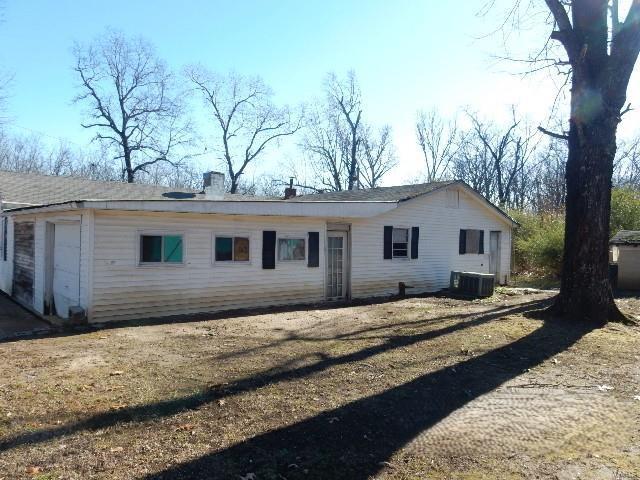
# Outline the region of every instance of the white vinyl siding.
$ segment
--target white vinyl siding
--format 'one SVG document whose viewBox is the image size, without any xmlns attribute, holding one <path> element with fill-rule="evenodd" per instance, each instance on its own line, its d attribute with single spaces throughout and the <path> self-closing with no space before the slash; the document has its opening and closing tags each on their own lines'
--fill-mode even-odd
<svg viewBox="0 0 640 480">
<path fill-rule="evenodd" d="M 25 215 L 13 216 L 9 217 L 8 246 L 8 262 L 0 262 L 0 289 L 11 294 L 13 269 L 13 223 L 17 217 L 20 221 L 35 221 L 34 232 L 34 271 L 33 304 L 29 306 L 39 313 L 44 313 L 45 271 L 46 222 L 80 222 L 80 304 L 90 314 L 92 269 L 91 261 L 93 240 L 93 211 L 77 211 L 72 213 L 43 213 L 35 215 Z"/>
<path fill-rule="evenodd" d="M 13 268 L 13 220 L 11 217 L 0 217 L 0 221 L 4 223 L 4 219 L 6 218 L 6 256 L 7 260 L 3 261 L 0 255 L 0 289 L 6 293 L 11 295 Z"/>
<path fill-rule="evenodd" d="M 359 219 L 352 222 L 352 257 L 351 288 L 353 297 L 364 297 L 397 293 L 399 281 L 412 286 L 411 293 L 432 292 L 448 287 L 451 270 L 459 270 L 489 273 L 489 255 L 488 240 L 490 231 L 501 231 L 501 261 L 500 284 L 508 280 L 510 270 L 511 226 L 491 211 L 491 207 L 476 199 L 464 190 L 459 191 L 459 208 L 455 209 L 449 207 L 450 192 L 442 191 L 401 203 L 396 210 L 368 219 Z M 407 262 L 390 262 L 383 259 L 384 225 L 404 225 L 420 227 L 418 258 Z M 485 254 L 459 255 L 459 229 L 485 230 Z"/>
<path fill-rule="evenodd" d="M 618 268 L 618 288 L 623 289 L 640 290 L 640 246 L 619 245 L 617 246 L 618 254 L 617 258 Z"/>
<path fill-rule="evenodd" d="M 322 301 L 324 297 L 324 255 L 321 255 L 320 268 L 309 268 L 304 261 L 278 262 L 274 270 L 262 270 L 262 231 L 269 230 L 286 233 L 287 238 L 306 238 L 308 231 L 320 232 L 320 252 L 324 251 L 326 228 L 325 219 L 304 219 L 292 217 L 261 217 L 187 214 L 172 214 L 96 212 L 96 226 L 94 272 L 94 290 L 93 321 L 105 321 L 181 314 L 272 305 Z M 136 265 L 136 235 L 139 230 L 152 231 L 164 229 L 184 232 L 184 269 L 155 264 L 153 268 L 141 268 Z M 250 237 L 250 257 L 256 261 L 232 265 L 228 262 L 215 262 L 214 240 L 216 235 L 225 236 L 237 231 L 239 236 Z"/>
</svg>

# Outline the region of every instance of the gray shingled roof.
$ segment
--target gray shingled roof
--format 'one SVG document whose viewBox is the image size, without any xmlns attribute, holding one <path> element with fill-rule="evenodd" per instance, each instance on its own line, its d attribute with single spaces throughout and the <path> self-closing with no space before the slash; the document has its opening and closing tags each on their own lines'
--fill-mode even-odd
<svg viewBox="0 0 640 480">
<path fill-rule="evenodd" d="M 610 244 L 621 245 L 640 245 L 640 231 L 621 230 L 611 239 Z"/>
<path fill-rule="evenodd" d="M 196 190 L 166 187 L 166 186 L 97 181 L 83 178 L 62 176 L 51 176 L 32 173 L 23 173 L 4 171 L 0 170 L 0 194 L 5 208 L 35 205 L 45 205 L 84 200 L 189 200 L 198 199 L 202 200 L 204 196 Z M 225 200 L 256 200 L 255 197 L 240 195 L 225 194 Z"/>
<path fill-rule="evenodd" d="M 407 200 L 433 191 L 451 184 L 459 183 L 455 181 L 441 181 L 421 184 L 407 185 L 388 187 L 378 187 L 370 189 L 366 189 L 323 193 L 317 194 L 301 195 L 288 200 L 289 201 L 307 201 L 311 202 L 316 201 L 386 201 L 395 202 Z"/>
</svg>

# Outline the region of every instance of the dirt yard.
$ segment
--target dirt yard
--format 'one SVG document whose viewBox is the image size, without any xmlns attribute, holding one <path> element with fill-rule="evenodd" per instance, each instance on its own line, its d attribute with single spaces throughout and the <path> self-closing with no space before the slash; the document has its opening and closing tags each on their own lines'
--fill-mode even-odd
<svg viewBox="0 0 640 480">
<path fill-rule="evenodd" d="M 616 325 L 594 330 L 565 322 L 538 319 L 547 294 L 502 293 L 486 301 L 469 301 L 430 297 L 338 308 L 274 312 L 190 322 L 136 326 L 0 343 L 0 479 L 159 479 L 198 478 L 260 480 L 267 479 L 478 479 L 483 478 L 640 479 L 640 328 Z M 640 299 L 629 298 L 619 301 L 625 310 L 640 316 Z"/>
</svg>

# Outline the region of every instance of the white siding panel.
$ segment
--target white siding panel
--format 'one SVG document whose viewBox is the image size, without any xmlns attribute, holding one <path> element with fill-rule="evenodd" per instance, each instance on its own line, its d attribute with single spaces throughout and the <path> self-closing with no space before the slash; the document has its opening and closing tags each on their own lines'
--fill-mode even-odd
<svg viewBox="0 0 640 480">
<path fill-rule="evenodd" d="M 489 231 L 501 231 L 501 284 L 508 280 L 510 271 L 511 228 L 482 203 L 460 189 L 460 203 L 458 208 L 447 207 L 447 192 L 442 191 L 401 204 L 397 209 L 374 218 L 355 221 L 352 226 L 352 297 L 361 297 L 397 293 L 399 281 L 414 287 L 410 293 L 431 292 L 448 287 L 451 270 L 459 270 L 489 273 Z M 383 260 L 383 229 L 385 225 L 400 227 L 419 227 L 419 258 Z M 459 229 L 481 229 L 485 231 L 485 254 L 458 254 Z"/>
<path fill-rule="evenodd" d="M 640 290 L 640 247 L 628 246 L 619 246 L 617 259 L 618 263 L 618 287 L 621 289 Z"/>
<path fill-rule="evenodd" d="M 0 290 L 8 294 L 12 293 L 13 260 L 13 249 L 14 245 L 13 236 L 13 218 L 8 216 L 7 245 L 7 260 L 3 262 L 2 253 L 0 249 Z M 0 217 L 0 222 L 2 221 L 2 217 Z M 0 235 L 1 233 L 1 227 L 0 229 Z"/>
<path fill-rule="evenodd" d="M 262 270 L 262 230 L 275 230 L 278 235 L 299 235 L 305 239 L 310 231 L 320 232 L 320 253 L 324 248 L 326 220 L 273 217 L 245 217 L 220 215 L 152 214 L 139 215 L 122 212 L 96 212 L 95 219 L 92 322 L 193 313 L 237 308 L 320 301 L 324 298 L 324 265 L 322 261 L 320 268 L 309 268 L 306 261 L 292 262 L 277 262 L 275 270 Z M 140 232 L 176 232 L 184 234 L 184 265 L 138 265 L 138 244 Z M 213 237 L 217 235 L 250 235 L 250 262 L 246 264 L 227 264 L 213 261 Z"/>
</svg>

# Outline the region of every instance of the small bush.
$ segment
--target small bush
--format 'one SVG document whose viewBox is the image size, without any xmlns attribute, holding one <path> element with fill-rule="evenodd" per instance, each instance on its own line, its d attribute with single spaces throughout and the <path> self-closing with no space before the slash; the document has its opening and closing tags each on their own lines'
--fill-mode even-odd
<svg viewBox="0 0 640 480">
<path fill-rule="evenodd" d="M 511 214 L 521 225 L 514 230 L 514 255 L 516 271 L 521 273 L 526 272 L 535 274 L 544 277 L 548 276 L 556 278 L 560 276 L 562 263 L 564 240 L 564 216 L 560 214 L 537 214 L 522 212 L 511 212 Z"/>
<path fill-rule="evenodd" d="M 612 236 L 621 230 L 640 230 L 640 191 L 629 188 L 617 188 L 612 191 L 611 206 L 610 227 Z"/>
</svg>

